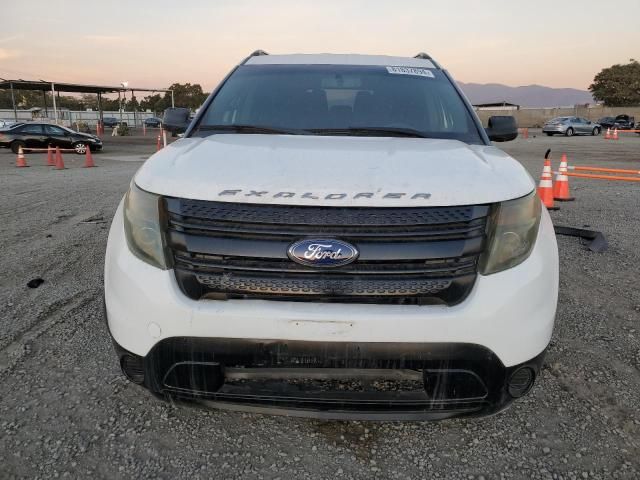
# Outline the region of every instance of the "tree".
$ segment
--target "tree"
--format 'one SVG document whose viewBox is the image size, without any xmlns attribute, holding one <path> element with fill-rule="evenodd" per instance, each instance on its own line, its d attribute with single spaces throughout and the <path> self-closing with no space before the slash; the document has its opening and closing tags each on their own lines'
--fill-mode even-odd
<svg viewBox="0 0 640 480">
<path fill-rule="evenodd" d="M 161 112 L 164 110 L 164 106 L 163 97 L 159 94 L 155 94 L 147 96 L 140 101 L 140 106 L 142 110 L 150 110 L 153 112 Z"/>
<path fill-rule="evenodd" d="M 209 95 L 203 91 L 201 85 L 187 83 L 185 84 L 175 83 L 168 88 L 173 90 L 175 107 L 185 107 L 194 110 L 200 107 Z M 171 107 L 171 92 L 165 92 L 164 95 L 156 94 L 145 97 L 140 103 L 140 107 L 144 110 L 148 109 L 159 115 L 167 108 Z"/>
<path fill-rule="evenodd" d="M 589 87 L 589 89 L 596 100 L 602 101 L 608 106 L 629 106 L 640 105 L 640 63 L 634 59 L 630 59 L 630 63 L 626 64 L 617 64 L 602 70 L 595 77 L 593 82 Z"/>
<path fill-rule="evenodd" d="M 201 85 L 188 83 L 184 84 L 174 83 L 168 89 L 173 90 L 175 107 L 186 107 L 194 110 L 200 107 L 209 94 L 203 92 Z M 168 101 L 168 106 L 171 106 L 171 93 L 166 91 L 164 99 Z"/>
</svg>

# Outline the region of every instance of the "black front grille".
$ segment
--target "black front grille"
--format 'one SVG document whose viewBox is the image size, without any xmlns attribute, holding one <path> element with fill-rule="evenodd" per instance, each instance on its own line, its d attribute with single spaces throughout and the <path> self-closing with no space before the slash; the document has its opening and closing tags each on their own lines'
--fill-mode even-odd
<svg viewBox="0 0 640 480">
<path fill-rule="evenodd" d="M 167 241 L 172 251 L 176 277 L 183 292 L 191 298 L 235 299 L 239 298 L 302 301 L 411 304 L 443 303 L 449 305 L 461 302 L 471 290 L 476 277 L 476 265 L 484 245 L 488 206 L 404 208 L 322 207 L 246 204 L 165 198 L 167 215 Z M 300 265 L 290 260 L 286 253 L 290 244 L 301 239 L 314 238 L 337 238 L 354 244 L 360 253 L 357 261 L 341 267 L 326 269 Z"/>
</svg>

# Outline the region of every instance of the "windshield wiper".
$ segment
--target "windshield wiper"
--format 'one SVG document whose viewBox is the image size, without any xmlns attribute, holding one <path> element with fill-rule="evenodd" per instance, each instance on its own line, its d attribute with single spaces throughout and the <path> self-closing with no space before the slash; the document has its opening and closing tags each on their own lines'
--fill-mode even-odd
<svg viewBox="0 0 640 480">
<path fill-rule="evenodd" d="M 351 134 L 355 135 L 384 136 L 384 134 L 395 136 L 422 138 L 431 138 L 424 132 L 415 129 L 398 127 L 348 127 L 346 128 L 324 129 L 313 129 L 312 132 L 320 134 L 340 134 L 347 135 Z"/>
<path fill-rule="evenodd" d="M 202 125 L 198 127 L 197 131 L 215 131 L 226 132 L 241 133 L 274 134 L 286 134 L 291 135 L 312 134 L 311 132 L 300 129 L 291 129 L 275 127 L 252 125 L 230 124 L 224 125 Z"/>
</svg>

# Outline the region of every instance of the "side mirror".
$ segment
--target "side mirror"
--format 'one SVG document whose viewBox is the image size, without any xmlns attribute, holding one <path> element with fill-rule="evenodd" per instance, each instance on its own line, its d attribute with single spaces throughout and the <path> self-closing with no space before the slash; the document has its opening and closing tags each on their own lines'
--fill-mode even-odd
<svg viewBox="0 0 640 480">
<path fill-rule="evenodd" d="M 164 112 L 162 123 L 162 128 L 174 134 L 180 133 L 184 133 L 190 123 L 189 117 L 190 113 L 190 109 L 186 108 L 167 108 Z"/>
<path fill-rule="evenodd" d="M 491 116 L 488 120 L 488 126 L 485 130 L 491 141 L 502 142 L 514 140 L 518 135 L 518 129 L 516 121 L 513 116 Z"/>
</svg>

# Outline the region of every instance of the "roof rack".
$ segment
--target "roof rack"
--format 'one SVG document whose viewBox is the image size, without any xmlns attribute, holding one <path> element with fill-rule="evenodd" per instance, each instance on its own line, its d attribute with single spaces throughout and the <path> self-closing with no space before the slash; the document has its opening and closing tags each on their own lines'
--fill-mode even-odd
<svg viewBox="0 0 640 480">
<path fill-rule="evenodd" d="M 442 68 L 429 54 L 422 52 L 421 52 L 414 56 L 416 57 L 413 58 L 427 60 L 431 61 L 436 68 L 441 70 Z"/>
<path fill-rule="evenodd" d="M 422 52 L 421 52 L 416 55 L 415 56 L 414 58 L 429 60 L 433 60 L 431 56 L 426 53 Z"/>
<path fill-rule="evenodd" d="M 253 52 L 241 62 L 241 64 L 245 64 L 250 58 L 256 56 L 260 56 L 269 55 L 266 51 L 259 49 Z"/>
</svg>

